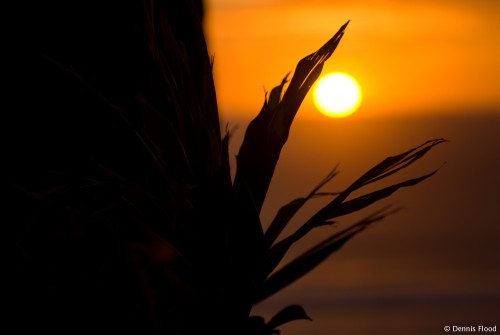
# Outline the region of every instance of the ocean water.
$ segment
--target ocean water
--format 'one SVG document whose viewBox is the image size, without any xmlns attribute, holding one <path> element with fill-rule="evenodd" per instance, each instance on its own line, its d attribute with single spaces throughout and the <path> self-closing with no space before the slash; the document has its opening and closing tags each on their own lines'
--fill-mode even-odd
<svg viewBox="0 0 500 335">
<path fill-rule="evenodd" d="M 386 157 L 399 153 L 433 138 L 446 138 L 451 142 L 440 145 L 405 171 L 393 177 L 387 184 L 418 176 L 438 168 L 437 174 L 418 185 L 400 190 L 385 201 L 373 205 L 362 213 L 340 219 L 339 226 L 347 225 L 388 203 L 395 202 L 405 208 L 357 236 L 312 272 L 255 307 L 253 313 L 268 318 L 289 304 L 301 304 L 314 322 L 303 320 L 290 323 L 281 328 L 283 335 L 313 334 L 317 335 L 344 334 L 445 334 L 444 326 L 459 326 L 479 330 L 479 325 L 500 326 L 500 116 L 471 113 L 442 116 L 362 118 L 348 120 L 316 121 L 296 120 L 291 131 L 289 141 L 283 151 L 262 214 L 263 225 L 267 225 L 281 205 L 299 196 L 304 195 L 324 177 L 333 166 L 339 164 L 340 174 L 324 189 L 328 191 L 341 190 L 366 170 Z M 337 229 L 333 226 L 321 228 L 297 245 L 285 263 Z M 326 199 L 311 202 L 291 223 L 285 235 L 293 231 L 312 213 L 326 203 Z M 237 153 L 239 137 L 235 134 L 231 149 Z"/>
</svg>

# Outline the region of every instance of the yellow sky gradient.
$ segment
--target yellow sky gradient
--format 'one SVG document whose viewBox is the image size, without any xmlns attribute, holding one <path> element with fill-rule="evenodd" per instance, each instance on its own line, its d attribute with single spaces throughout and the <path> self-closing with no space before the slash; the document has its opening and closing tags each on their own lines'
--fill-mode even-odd
<svg viewBox="0 0 500 335">
<path fill-rule="evenodd" d="M 345 35 L 333 56 L 326 62 L 323 74 L 334 71 L 347 72 L 356 78 L 362 87 L 364 99 L 358 114 L 375 116 L 399 113 L 461 113 L 465 111 L 477 113 L 500 113 L 500 1 L 413 1 L 409 2 L 385 1 L 292 1 L 209 0 L 206 4 L 206 30 L 210 53 L 215 55 L 214 75 L 221 115 L 250 117 L 259 111 L 264 98 L 264 91 L 272 89 L 287 72 L 293 71 L 298 60 L 317 49 L 333 35 L 344 22 L 351 20 Z M 302 106 L 299 117 L 323 117 L 315 110 L 309 93 Z"/>
</svg>

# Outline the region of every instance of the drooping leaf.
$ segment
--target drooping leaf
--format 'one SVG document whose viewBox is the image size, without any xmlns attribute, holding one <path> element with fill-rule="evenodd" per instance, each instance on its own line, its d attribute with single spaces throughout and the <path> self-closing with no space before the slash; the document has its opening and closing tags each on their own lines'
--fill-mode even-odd
<svg viewBox="0 0 500 335">
<path fill-rule="evenodd" d="M 291 305 L 286 307 L 279 312 L 274 316 L 271 319 L 267 324 L 270 329 L 274 329 L 286 323 L 297 320 L 312 320 L 305 311 L 302 306 L 298 305 Z"/>
<path fill-rule="evenodd" d="M 249 316 L 248 320 L 248 324 L 246 328 L 246 333 L 250 335 L 273 335 L 275 332 L 267 326 L 267 325 L 264 318 L 260 316 Z M 235 329 L 235 333 L 236 332 L 240 329 Z"/>
</svg>

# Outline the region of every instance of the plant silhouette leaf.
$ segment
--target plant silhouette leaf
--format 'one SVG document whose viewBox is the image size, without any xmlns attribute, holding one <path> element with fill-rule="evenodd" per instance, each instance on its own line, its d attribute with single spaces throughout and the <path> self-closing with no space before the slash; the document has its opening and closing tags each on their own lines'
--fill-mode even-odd
<svg viewBox="0 0 500 335">
<path fill-rule="evenodd" d="M 272 89 L 267 103 L 268 105 L 268 110 L 271 111 L 275 109 L 279 104 L 281 100 L 285 84 L 288 82 L 288 77 L 290 73 L 288 73 L 282 80 L 282 81 L 279 85 Z"/>
<path fill-rule="evenodd" d="M 297 65 L 296 69 L 289 86 L 282 99 L 281 109 L 277 109 L 271 127 L 281 136 L 286 138 L 291 124 L 300 105 L 308 92 L 321 73 L 325 61 L 330 58 L 333 53 L 336 49 L 344 33 L 349 21 L 347 21 L 330 40 L 317 51 L 303 58 Z"/>
<path fill-rule="evenodd" d="M 349 214 L 360 210 L 367 207 L 375 202 L 385 198 L 391 195 L 399 189 L 399 188 L 413 186 L 430 177 L 435 174 L 439 170 L 435 170 L 430 173 L 420 177 L 408 180 L 370 193 L 353 199 L 342 203 L 338 206 L 332 207 L 330 213 L 327 209 L 322 213 L 330 219 Z M 329 208 L 328 206 L 324 208 Z"/>
<path fill-rule="evenodd" d="M 361 184 L 363 186 L 385 178 L 399 171 L 422 157 L 433 147 L 442 143 L 447 142 L 447 140 L 441 138 L 427 141 L 426 142 L 403 153 L 392 157 L 387 158 L 366 173 L 356 181 L 353 185 Z"/>
<path fill-rule="evenodd" d="M 356 190 L 376 180 L 380 180 L 380 176 L 388 176 L 406 167 L 420 158 L 437 144 L 446 142 L 442 139 L 427 141 L 427 142 L 402 154 L 392 157 L 386 159 L 371 169 L 342 192 L 333 200 L 321 209 L 315 214 L 292 234 L 271 247 L 263 263 L 262 270 L 266 275 L 270 274 L 281 261 L 288 251 L 291 246 L 315 228 L 331 224 L 333 218 L 360 210 L 379 200 L 386 198 L 402 187 L 415 185 L 433 175 L 437 170 L 423 176 L 405 181 L 348 201 L 344 202 L 349 195 Z"/>
<path fill-rule="evenodd" d="M 267 325 L 270 329 L 274 329 L 286 323 L 296 320 L 312 320 L 305 311 L 302 306 L 298 305 L 291 305 L 286 307 L 279 312 L 271 318 Z"/>
<path fill-rule="evenodd" d="M 337 166 L 305 197 L 297 198 L 286 205 L 280 208 L 277 214 L 266 231 L 265 236 L 268 249 L 275 241 L 291 219 L 309 199 L 318 195 L 320 196 L 331 195 L 331 193 L 323 193 L 321 194 L 317 192 L 321 188 L 338 174 Z"/>
<path fill-rule="evenodd" d="M 331 39 L 317 51 L 303 58 L 297 65 L 289 86 L 280 101 L 279 98 L 283 89 L 287 76 L 282 80 L 281 84 L 272 90 L 269 102 L 265 101 L 260 113 L 248 125 L 237 159 L 237 169 L 234 184 L 236 192 L 245 192 L 249 194 L 244 197 L 250 199 L 256 211 L 260 213 L 266 195 L 282 148 L 287 140 L 290 126 L 306 94 L 320 74 L 324 63 L 334 52 L 342 37 L 348 23 L 347 21 Z"/>
<path fill-rule="evenodd" d="M 268 278 L 259 289 L 256 301 L 257 303 L 267 298 L 303 276 L 321 263 L 334 252 L 340 249 L 344 244 L 371 224 L 381 220 L 387 216 L 399 210 L 399 208 L 389 210 L 392 206 L 387 206 L 374 213 L 355 224 L 341 231 L 334 234 L 307 251 L 286 265 Z"/>
<path fill-rule="evenodd" d="M 311 221 L 320 221 L 330 219 L 332 218 L 328 213 L 332 212 L 332 209 L 337 207 L 353 192 L 361 188 L 362 187 L 387 177 L 399 171 L 413 163 L 425 155 L 430 149 L 439 144 L 447 142 L 445 139 L 435 139 L 426 142 L 401 154 L 387 158 L 365 173 L 328 204 L 316 213 L 311 219 Z"/>
</svg>

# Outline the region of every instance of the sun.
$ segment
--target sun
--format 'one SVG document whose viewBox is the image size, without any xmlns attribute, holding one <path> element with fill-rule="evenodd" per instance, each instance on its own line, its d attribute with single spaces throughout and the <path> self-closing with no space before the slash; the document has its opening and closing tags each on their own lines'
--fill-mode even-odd
<svg viewBox="0 0 500 335">
<path fill-rule="evenodd" d="M 322 77 L 315 86 L 313 93 L 313 101 L 318 110 L 325 115 L 331 117 L 340 118 L 348 116 L 355 112 L 359 107 L 362 99 L 361 88 L 355 79 L 351 76 L 347 74 L 339 72 L 330 73 Z"/>
</svg>

